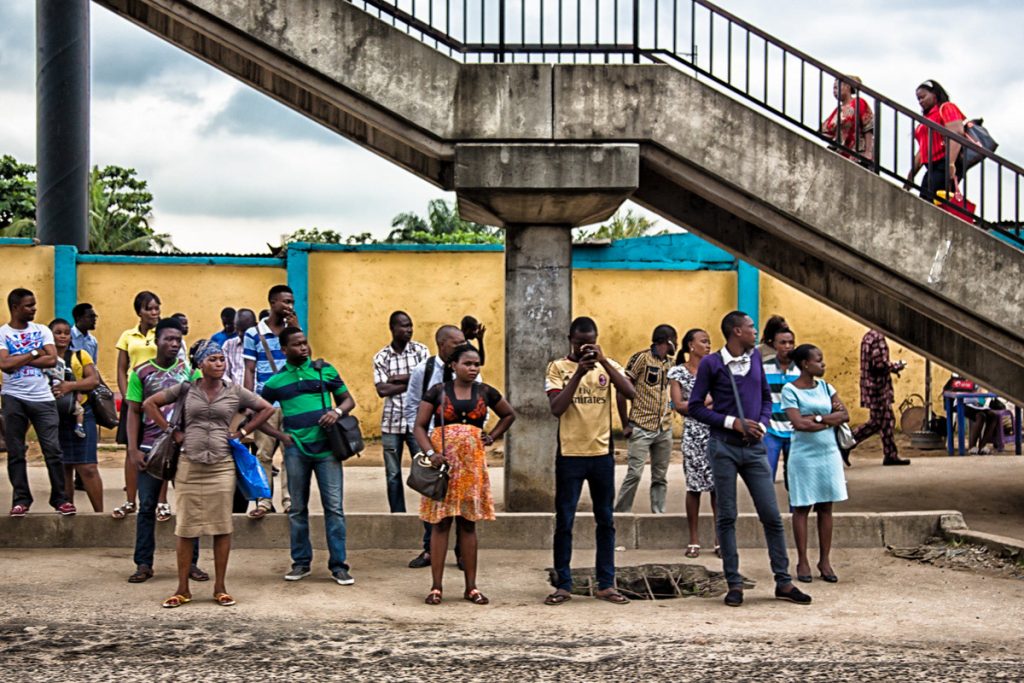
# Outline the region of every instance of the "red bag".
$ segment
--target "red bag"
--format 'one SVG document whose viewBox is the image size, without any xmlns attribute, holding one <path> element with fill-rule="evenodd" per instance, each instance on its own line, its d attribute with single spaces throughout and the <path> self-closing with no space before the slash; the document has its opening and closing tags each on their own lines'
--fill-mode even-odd
<svg viewBox="0 0 1024 683">
<path fill-rule="evenodd" d="M 944 190 L 940 190 L 936 192 L 937 199 L 933 200 L 935 204 L 945 211 L 973 225 L 976 221 L 974 215 L 976 204 L 967 200 L 961 191 L 958 180 L 954 177 L 955 190 L 952 197 L 948 197 L 948 192 Z"/>
</svg>

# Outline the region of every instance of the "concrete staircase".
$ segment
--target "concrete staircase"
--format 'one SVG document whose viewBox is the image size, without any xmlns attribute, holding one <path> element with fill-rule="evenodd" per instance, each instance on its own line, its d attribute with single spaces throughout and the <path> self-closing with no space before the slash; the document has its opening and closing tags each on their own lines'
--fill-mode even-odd
<svg viewBox="0 0 1024 683">
<path fill-rule="evenodd" d="M 504 224 L 503 212 L 471 192 L 473 165 L 459 166 L 463 158 L 477 161 L 481 144 L 495 149 L 495 159 L 507 158 L 525 144 L 552 168 L 559 169 L 563 153 L 581 144 L 636 147 L 636 181 L 632 199 L 847 314 L 883 330 L 902 343 L 1022 403 L 1024 398 L 1024 253 L 832 153 L 819 144 L 679 70 L 662 65 L 463 64 L 342 0 L 95 0 L 102 5 L 329 128 L 444 189 L 458 191 L 465 216 Z"/>
</svg>

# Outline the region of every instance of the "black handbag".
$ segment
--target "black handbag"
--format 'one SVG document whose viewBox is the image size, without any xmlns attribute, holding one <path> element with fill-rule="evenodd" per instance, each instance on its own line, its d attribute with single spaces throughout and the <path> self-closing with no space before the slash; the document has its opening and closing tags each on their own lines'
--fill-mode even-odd
<svg viewBox="0 0 1024 683">
<path fill-rule="evenodd" d="M 357 417 L 345 414 L 329 427 L 323 428 L 326 434 L 332 454 L 342 462 L 361 453 L 365 446 Z M 318 371 L 320 380 L 319 390 L 325 414 L 329 409 L 324 394 L 325 387 L 322 373 L 325 364 L 323 360 L 319 359 L 312 363 L 313 367 Z"/>
<path fill-rule="evenodd" d="M 998 148 L 998 144 L 984 126 L 984 122 L 981 118 L 965 121 L 964 125 L 965 135 L 979 146 L 990 152 L 994 152 Z M 964 169 L 964 173 L 971 168 L 984 160 L 985 156 L 973 149 L 965 148 L 962 150 Z"/>
<path fill-rule="evenodd" d="M 119 416 L 116 405 L 114 394 L 101 378 L 99 385 L 89 392 L 89 399 L 97 424 L 103 428 L 112 429 L 117 427 L 119 423 Z"/>
<path fill-rule="evenodd" d="M 185 431 L 185 404 L 192 382 L 184 382 L 182 390 L 175 404 L 174 412 L 175 422 L 171 429 L 156 439 L 144 465 L 144 470 L 150 475 L 163 481 L 172 481 L 175 477 L 181 450 L 181 446 L 174 440 L 174 431 Z"/>
<path fill-rule="evenodd" d="M 446 497 L 449 483 L 450 469 L 446 462 L 435 468 L 426 454 L 420 452 L 413 456 L 410 471 L 406 483 L 409 487 L 426 497 L 436 501 L 443 501 Z M 440 423 L 442 447 L 441 456 L 445 455 L 444 408 L 445 397 L 444 384 L 441 388 L 441 419 Z"/>
</svg>

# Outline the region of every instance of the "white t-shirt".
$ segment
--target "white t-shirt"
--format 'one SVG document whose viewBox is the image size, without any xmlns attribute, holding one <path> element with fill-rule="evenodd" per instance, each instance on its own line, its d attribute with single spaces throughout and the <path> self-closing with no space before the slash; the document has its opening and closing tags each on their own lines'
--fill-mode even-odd
<svg viewBox="0 0 1024 683">
<path fill-rule="evenodd" d="M 42 369 L 26 365 L 12 373 L 2 372 L 2 395 L 30 402 L 54 401 L 50 381 Z M 25 329 L 14 329 L 8 323 L 0 327 L 0 342 L 10 355 L 20 355 L 36 350 L 42 351 L 44 346 L 55 344 L 51 329 L 30 321 Z"/>
</svg>

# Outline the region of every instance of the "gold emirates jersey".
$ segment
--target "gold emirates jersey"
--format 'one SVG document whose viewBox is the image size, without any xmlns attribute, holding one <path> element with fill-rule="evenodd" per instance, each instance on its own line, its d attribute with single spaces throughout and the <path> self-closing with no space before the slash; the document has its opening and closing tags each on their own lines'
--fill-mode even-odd
<svg viewBox="0 0 1024 683">
<path fill-rule="evenodd" d="M 608 455 L 611 451 L 611 420 L 614 395 L 611 380 L 606 370 L 599 364 L 581 379 L 571 404 L 559 420 L 559 443 L 561 455 L 571 457 Z M 568 385 L 579 364 L 567 358 L 549 362 L 546 374 L 545 389 L 547 393 L 561 391 Z M 622 373 L 621 365 L 608 358 L 609 364 Z"/>
</svg>

